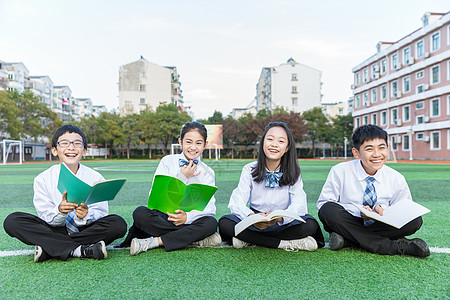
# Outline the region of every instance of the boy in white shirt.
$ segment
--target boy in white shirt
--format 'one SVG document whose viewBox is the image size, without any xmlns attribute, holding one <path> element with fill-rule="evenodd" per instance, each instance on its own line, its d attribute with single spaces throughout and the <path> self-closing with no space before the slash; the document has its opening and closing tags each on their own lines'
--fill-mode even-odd
<svg viewBox="0 0 450 300">
<path fill-rule="evenodd" d="M 324 229 L 330 233 L 329 245 L 331 250 L 339 250 L 345 247 L 352 247 L 361 248 L 373 253 L 388 255 L 409 255 L 419 257 L 426 257 L 430 255 L 429 247 L 424 241 L 418 238 L 409 240 L 404 237 L 415 233 L 423 224 L 420 216 L 398 229 L 384 223 L 372 220 L 361 214 L 353 204 L 364 205 L 366 209 L 382 215 L 384 210 L 390 206 L 400 201 L 412 201 L 411 194 L 405 179 L 399 172 L 385 165 L 388 153 L 387 133 L 380 127 L 373 125 L 365 125 L 356 129 L 352 136 L 353 145 L 352 152 L 356 160 L 341 163 L 332 167 L 318 200 L 317 204 L 319 217 L 324 225 Z"/>
<path fill-rule="evenodd" d="M 11 236 L 17 238 L 26 244 L 35 245 L 34 262 L 42 262 L 50 258 L 65 260 L 70 256 L 75 257 L 99 259 L 107 258 L 106 245 L 125 235 L 127 226 L 123 218 L 117 215 L 108 215 L 108 201 L 92 204 L 88 206 L 83 203 L 79 205 L 67 202 L 67 192 L 61 194 L 57 188 L 60 169 L 60 163 L 51 167 L 37 176 L 34 181 L 34 195 L 33 202 L 39 217 L 27 213 L 17 212 L 11 214 L 4 220 L 4 229 Z M 77 177 L 89 184 L 104 180 L 103 175 L 79 163 L 81 159 L 85 154 L 87 149 L 86 137 L 81 129 L 73 125 L 64 125 L 56 130 L 52 140 L 52 154 L 59 157 Z"/>
</svg>

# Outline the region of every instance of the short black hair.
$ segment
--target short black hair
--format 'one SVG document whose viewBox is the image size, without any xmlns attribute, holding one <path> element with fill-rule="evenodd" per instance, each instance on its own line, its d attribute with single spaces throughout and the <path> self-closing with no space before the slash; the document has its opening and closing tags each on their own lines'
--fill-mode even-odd
<svg viewBox="0 0 450 300">
<path fill-rule="evenodd" d="M 66 133 L 75 133 L 79 134 L 82 138 L 82 139 L 84 145 L 84 149 L 87 149 L 87 144 L 86 137 L 83 131 L 78 127 L 69 123 L 58 128 L 55 132 L 52 139 L 52 147 L 56 148 L 59 137 L 65 134 Z"/>
<path fill-rule="evenodd" d="M 187 122 L 182 128 L 180 135 L 182 141 L 186 133 L 193 130 L 197 130 L 203 138 L 205 143 L 206 143 L 207 137 L 207 130 L 204 124 L 203 124 L 199 122 L 193 121 L 191 122 Z"/>
<path fill-rule="evenodd" d="M 359 151 L 360 147 L 364 142 L 372 140 L 377 138 L 384 139 L 387 146 L 388 144 L 388 137 L 387 132 L 378 126 L 369 124 L 370 125 L 365 125 L 361 126 L 356 129 L 355 130 L 352 136 L 353 147 L 357 149 Z"/>
<path fill-rule="evenodd" d="M 264 140 L 267 133 L 271 128 L 276 127 L 280 127 L 284 129 L 287 135 L 288 139 L 288 151 L 282 156 L 280 164 L 280 170 L 283 174 L 278 185 L 282 186 L 289 185 L 294 185 L 298 180 L 301 173 L 300 168 L 298 164 L 298 160 L 297 153 L 295 147 L 295 141 L 292 134 L 289 129 L 286 123 L 282 122 L 270 122 L 265 128 L 261 137 L 258 154 L 257 163 L 255 167 L 253 168 L 252 173 L 253 180 L 258 183 L 262 182 L 265 178 L 266 166 L 266 156 L 264 152 Z"/>
</svg>

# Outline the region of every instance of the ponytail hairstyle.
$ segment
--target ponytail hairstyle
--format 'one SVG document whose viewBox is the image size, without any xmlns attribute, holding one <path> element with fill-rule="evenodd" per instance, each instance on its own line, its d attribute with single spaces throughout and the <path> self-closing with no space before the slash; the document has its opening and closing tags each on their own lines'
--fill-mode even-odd
<svg viewBox="0 0 450 300">
<path fill-rule="evenodd" d="M 265 178 L 266 168 L 266 156 L 264 152 L 264 140 L 267 133 L 271 128 L 276 127 L 280 127 L 285 130 L 288 138 L 288 151 L 282 156 L 280 164 L 280 172 L 284 173 L 279 182 L 280 187 L 287 185 L 293 185 L 297 182 L 299 178 L 301 173 L 300 168 L 298 164 L 298 159 L 295 147 L 295 142 L 293 136 L 288 127 L 286 123 L 282 122 L 270 122 L 265 128 L 260 141 L 259 149 L 256 166 L 252 170 L 252 176 L 254 181 L 258 183 L 262 182 Z"/>
</svg>

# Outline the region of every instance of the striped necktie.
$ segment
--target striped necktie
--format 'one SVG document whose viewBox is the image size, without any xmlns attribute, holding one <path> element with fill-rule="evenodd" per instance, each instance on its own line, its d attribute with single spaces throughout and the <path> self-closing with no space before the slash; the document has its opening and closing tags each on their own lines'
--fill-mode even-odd
<svg viewBox="0 0 450 300">
<path fill-rule="evenodd" d="M 363 197 L 363 204 L 364 206 L 368 206 L 373 209 L 376 203 L 377 199 L 377 194 L 374 186 L 373 183 L 376 179 L 373 177 L 369 176 L 365 179 L 367 183 Z M 372 220 L 367 220 L 369 221 L 364 221 L 364 226 L 368 226 L 374 223 L 374 221 Z"/>
<path fill-rule="evenodd" d="M 65 221 L 65 223 L 67 230 L 68 234 L 70 235 L 75 232 L 79 232 L 79 230 L 76 224 L 74 219 L 75 217 L 75 210 L 69 212 Z"/>
</svg>

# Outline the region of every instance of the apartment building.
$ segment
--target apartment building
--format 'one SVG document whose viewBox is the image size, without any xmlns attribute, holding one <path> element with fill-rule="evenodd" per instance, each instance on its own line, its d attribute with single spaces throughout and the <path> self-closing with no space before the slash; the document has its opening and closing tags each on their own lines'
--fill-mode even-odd
<svg viewBox="0 0 450 300">
<path fill-rule="evenodd" d="M 89 98 L 76 98 L 78 102 L 79 106 L 79 117 L 82 118 L 88 118 L 92 117 L 93 113 L 93 104 L 91 99 Z"/>
<path fill-rule="evenodd" d="M 61 121 L 68 122 L 72 121 L 71 112 L 71 106 L 72 92 L 69 86 L 53 86 L 52 107 L 52 111 L 56 113 Z"/>
<path fill-rule="evenodd" d="M 365 124 L 375 124 L 386 130 L 389 136 L 390 151 L 389 158 L 406 159 L 450 159 L 450 13 L 425 13 L 422 18 L 422 27 L 395 42 L 378 42 L 377 47 L 377 53 L 364 61 L 352 69 L 354 76 L 352 109 L 355 128 Z"/>
<path fill-rule="evenodd" d="M 29 80 L 25 82 L 25 89 L 30 90 L 33 94 L 39 98 L 42 103 L 46 104 L 47 107 L 50 108 L 52 107 L 53 82 L 48 75 L 42 76 L 29 76 Z"/>
<path fill-rule="evenodd" d="M 0 91 L 3 90 L 7 90 L 7 86 L 8 74 L 5 67 L 5 62 L 0 60 Z"/>
<path fill-rule="evenodd" d="M 256 107 L 257 111 L 265 109 L 270 111 L 277 107 L 283 107 L 287 110 L 301 113 L 314 107 L 320 107 L 322 98 L 321 89 L 322 85 L 321 80 L 321 71 L 315 69 L 297 62 L 291 57 L 286 63 L 273 67 L 264 67 L 262 70 L 256 86 Z"/>
<path fill-rule="evenodd" d="M 7 63 L 7 62 L 3 64 L 7 74 L 6 89 L 11 91 L 15 90 L 21 94 L 25 89 L 25 83 L 28 79 L 29 75 L 29 71 L 23 63 L 21 62 Z"/>
<path fill-rule="evenodd" d="M 348 114 L 349 113 L 348 106 L 348 102 L 340 101 L 339 102 L 331 103 L 322 103 L 322 110 L 323 114 L 329 118 L 333 118 L 337 116 L 343 116 Z"/>
<path fill-rule="evenodd" d="M 92 108 L 92 115 L 96 117 L 99 117 L 101 113 L 106 112 L 107 112 L 107 110 L 106 106 L 102 105 L 93 105 Z"/>
<path fill-rule="evenodd" d="M 140 112 L 148 107 L 155 109 L 162 102 L 171 103 L 179 107 L 180 110 L 184 109 L 181 85 L 176 67 L 172 67 L 160 66 L 148 61 L 142 57 L 137 61 L 121 66 L 119 70 L 119 110 L 121 116 Z"/>
</svg>

